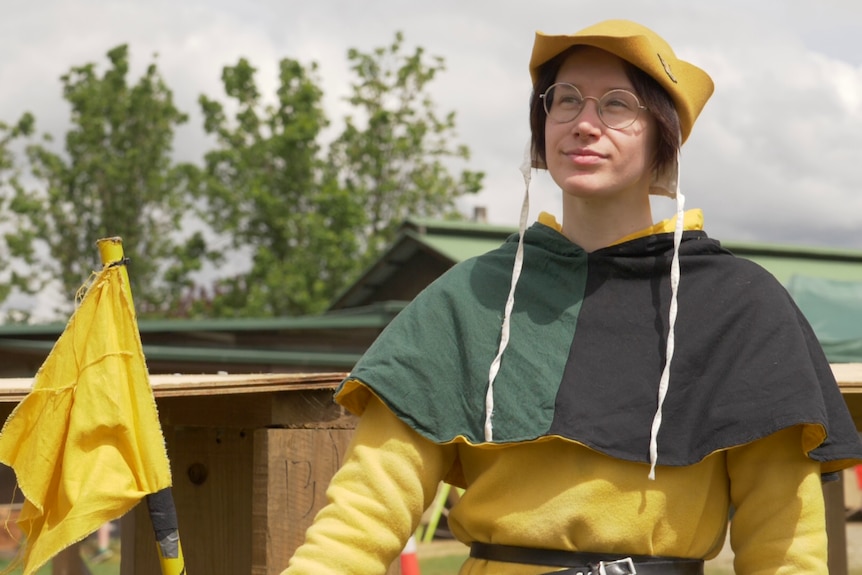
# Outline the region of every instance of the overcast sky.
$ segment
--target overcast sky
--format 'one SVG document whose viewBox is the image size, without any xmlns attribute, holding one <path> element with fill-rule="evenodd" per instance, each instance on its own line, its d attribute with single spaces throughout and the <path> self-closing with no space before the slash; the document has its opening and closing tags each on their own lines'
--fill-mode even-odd
<svg viewBox="0 0 862 575">
<path fill-rule="evenodd" d="M 59 77 L 73 66 L 95 61 L 103 72 L 108 49 L 125 42 L 131 46 L 134 82 L 154 54 L 179 107 L 191 115 L 191 123 L 179 131 L 175 150 L 182 160 L 199 161 L 206 146 L 196 101 L 199 93 L 221 97 L 220 69 L 246 56 L 259 70 L 259 83 L 271 95 L 276 85 L 276 64 L 283 56 L 319 64 L 329 117 L 339 126 L 349 82 L 346 53 L 351 46 L 365 51 L 389 43 L 400 29 L 410 50 L 417 45 L 446 59 L 447 69 L 432 86 L 440 111 L 456 111 L 459 139 L 473 150 L 470 168 L 486 172 L 485 191 L 463 203 L 464 212 L 485 205 L 491 223 L 516 225 L 524 187 L 518 169 L 528 136 L 527 109 L 530 87 L 527 66 L 535 30 L 567 34 L 606 18 L 627 18 L 641 22 L 665 36 L 680 57 L 704 68 L 714 78 L 716 90 L 683 149 L 681 185 L 690 206 L 704 208 L 707 232 L 718 239 L 862 249 L 862 2 L 855 0 L 724 0 L 720 2 L 692 0 L 518 0 L 435 0 L 428 2 L 385 0 L 4 0 L 0 31 L 0 119 L 11 122 L 27 109 L 36 115 L 39 130 L 64 135 L 70 110 L 62 98 Z M 543 209 L 559 215 L 559 191 L 542 172 L 533 178 L 531 220 Z M 654 202 L 656 219 L 673 213 L 670 200 Z"/>
</svg>

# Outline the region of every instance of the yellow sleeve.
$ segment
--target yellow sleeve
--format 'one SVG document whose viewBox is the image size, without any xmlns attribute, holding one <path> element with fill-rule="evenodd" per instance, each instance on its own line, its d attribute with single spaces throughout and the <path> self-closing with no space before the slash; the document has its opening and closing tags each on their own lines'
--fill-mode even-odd
<svg viewBox="0 0 862 575">
<path fill-rule="evenodd" d="M 327 491 L 328 504 L 321 510 L 306 533 L 305 543 L 298 549 L 282 575 L 382 575 L 399 555 L 409 536 L 413 534 L 424 510 L 432 502 L 441 479 L 452 465 L 456 453 L 455 446 L 439 446 L 422 437 L 399 419 L 376 398 L 372 398 L 360 420 L 342 466 L 333 478 Z"/>
<path fill-rule="evenodd" d="M 740 575 L 756 575 L 827 574 L 827 540 L 825 522 L 825 509 L 820 474 L 820 464 L 809 459 L 802 451 L 801 428 L 795 427 L 783 430 L 765 438 L 727 451 L 727 463 L 730 480 L 731 498 L 735 511 L 731 524 L 731 543 L 735 556 L 735 572 Z"/>
</svg>

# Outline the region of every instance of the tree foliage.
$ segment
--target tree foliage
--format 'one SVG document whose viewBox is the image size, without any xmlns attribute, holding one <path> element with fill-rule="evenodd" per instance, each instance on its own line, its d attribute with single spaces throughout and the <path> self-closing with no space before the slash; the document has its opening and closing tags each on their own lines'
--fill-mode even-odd
<svg viewBox="0 0 862 575">
<path fill-rule="evenodd" d="M 187 116 L 175 107 L 172 94 L 152 61 L 135 85 L 128 84 L 129 52 L 125 44 L 106 53 L 111 67 L 100 76 L 94 63 L 76 67 L 62 77 L 63 96 L 71 108 L 71 127 L 66 135 L 64 153 L 57 153 L 44 144 L 32 145 L 27 149 L 32 172 L 42 186 L 35 190 L 18 189 L 10 207 L 18 216 L 18 234 L 22 241 L 19 252 L 32 267 L 30 291 L 36 291 L 58 279 L 63 294 L 67 294 L 66 311 L 76 290 L 99 264 L 94 242 L 99 238 L 121 236 L 125 251 L 132 263 L 131 284 L 139 311 L 152 315 L 166 314 L 174 306 L 179 287 L 188 283 L 188 273 L 200 267 L 204 244 L 199 234 L 181 239 L 181 223 L 190 199 L 185 182 L 196 173 L 192 167 L 173 164 L 171 154 L 175 127 L 187 121 Z"/>
<path fill-rule="evenodd" d="M 374 258 L 391 239 L 399 223 L 409 216 L 458 216 L 454 201 L 463 195 L 477 193 L 481 188 L 483 174 L 469 170 L 453 173 L 454 160 L 469 160 L 469 148 L 452 144 L 456 134 L 455 112 L 439 115 L 426 87 L 445 68 L 443 58 L 435 57 L 427 61 L 423 48 L 417 47 L 412 54 L 404 54 L 403 34 L 397 33 L 391 45 L 365 53 L 353 48 L 347 53 L 351 68 L 357 77 L 348 100 L 358 114 L 346 117 L 344 131 L 331 147 L 332 166 L 337 170 L 337 178 L 349 196 L 361 204 L 367 220 L 357 232 L 367 250 L 365 259 Z"/>
<path fill-rule="evenodd" d="M 279 64 L 279 86 L 274 104 L 265 104 L 255 82 L 255 70 L 246 59 L 224 69 L 222 77 L 225 91 L 235 112 L 230 118 L 222 103 L 204 96 L 199 99 L 204 114 L 206 132 L 216 137 L 217 147 L 205 155 L 207 205 L 204 214 L 215 231 L 230 238 L 234 254 L 245 254 L 247 270 L 222 279 L 207 311 L 209 315 L 226 316 L 238 315 L 253 316 L 289 315 L 318 311 L 340 285 L 353 263 L 349 259 L 355 250 L 355 240 L 349 233 L 349 222 L 356 217 L 351 203 L 343 201 L 340 190 L 323 176 L 319 140 L 327 122 L 321 105 L 322 96 L 314 65 L 307 67 L 295 60 L 284 58 Z"/>
<path fill-rule="evenodd" d="M 254 80 L 255 69 L 245 60 L 224 69 L 223 84 L 236 112 L 229 122 L 223 104 L 201 96 L 207 132 L 217 137 L 219 147 L 206 157 L 208 211 L 214 228 L 233 237 L 234 247 L 250 254 L 251 270 L 224 280 L 209 312 L 218 315 L 267 315 L 304 314 L 319 311 L 371 261 L 392 238 L 397 225 L 408 216 L 453 215 L 456 198 L 480 190 L 482 174 L 469 171 L 452 174 L 451 160 L 468 160 L 468 148 L 450 144 L 455 135 L 455 113 L 438 116 L 426 86 L 444 67 L 439 57 L 427 62 L 422 48 L 405 55 L 402 34 L 397 34 L 392 45 L 366 53 L 351 49 L 347 57 L 356 76 L 348 100 L 357 113 L 346 118 L 344 128 L 327 151 L 319 143 L 327 121 L 323 113 L 315 66 L 306 67 L 292 59 L 281 60 L 276 104 L 264 105 Z"/>
<path fill-rule="evenodd" d="M 10 215 L 9 206 L 17 193 L 22 189 L 21 176 L 21 169 L 13 149 L 14 145 L 33 134 L 35 127 L 35 117 L 30 113 L 24 113 L 13 126 L 0 121 L 0 225 L 4 229 L 14 228 L 14 222 Z M 0 267 L 3 271 L 3 280 L 0 284 L 0 304 L 6 301 L 13 289 L 27 289 L 27 274 L 22 275 L 10 265 L 22 251 L 22 243 L 26 245 L 26 238 L 24 242 L 15 232 L 7 232 L 3 234 L 4 243 L 0 253 Z M 23 319 L 27 319 L 26 313 Z"/>
<path fill-rule="evenodd" d="M 467 148 L 456 144 L 455 113 L 438 113 L 427 86 L 445 69 L 442 58 L 428 58 L 421 47 L 407 52 L 400 32 L 390 44 L 366 53 L 352 48 L 347 56 L 354 77 L 347 100 L 352 110 L 337 130 L 326 117 L 317 66 L 289 58 L 280 61 L 276 94 L 263 95 L 258 87 L 255 68 L 246 58 L 222 69 L 223 95 L 217 99 L 202 94 L 198 100 L 211 146 L 203 155 L 203 166 L 176 163 L 171 157 L 175 129 L 187 121 L 153 60 L 135 83 L 129 83 L 129 48 L 123 44 L 107 52 L 108 68 L 101 74 L 94 63 L 72 68 L 60 81 L 72 115 L 62 151 L 52 150 L 50 140 L 27 146 L 28 185 L 24 186 L 10 144 L 33 133 L 34 118 L 26 114 L 15 126 L 0 125 L 0 202 L 12 228 L 0 259 L 11 258 L 28 271 L 0 285 L 0 303 L 14 286 L 33 295 L 54 284 L 67 298 L 56 312 L 68 314 L 76 291 L 98 264 L 94 242 L 102 237 L 121 236 L 131 264 L 132 289 L 140 316 L 271 316 L 309 314 L 320 311 L 358 275 L 392 238 L 397 225 L 408 216 L 457 216 L 456 199 L 479 190 L 483 174 L 458 168 L 470 158 Z M 197 272 L 215 268 L 216 279 Z"/>
</svg>

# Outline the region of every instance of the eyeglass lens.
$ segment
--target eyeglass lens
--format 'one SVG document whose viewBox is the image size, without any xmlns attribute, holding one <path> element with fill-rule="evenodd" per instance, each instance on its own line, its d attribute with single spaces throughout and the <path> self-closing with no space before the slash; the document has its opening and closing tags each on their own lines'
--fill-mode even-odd
<svg viewBox="0 0 862 575">
<path fill-rule="evenodd" d="M 600 98 L 584 97 L 574 85 L 559 83 L 550 86 L 543 97 L 545 110 L 549 117 L 556 122 L 564 123 L 574 120 L 583 110 L 588 99 L 596 100 L 597 104 L 599 117 L 606 126 L 613 129 L 623 129 L 631 125 L 637 118 L 641 106 L 636 96 L 627 90 L 617 89 L 609 91 Z"/>
</svg>

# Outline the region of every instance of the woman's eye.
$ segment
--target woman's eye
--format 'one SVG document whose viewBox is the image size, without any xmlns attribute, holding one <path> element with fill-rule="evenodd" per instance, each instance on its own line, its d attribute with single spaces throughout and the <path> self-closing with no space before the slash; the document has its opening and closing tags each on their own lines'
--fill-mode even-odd
<svg viewBox="0 0 862 575">
<path fill-rule="evenodd" d="M 605 102 L 605 107 L 613 109 L 631 109 L 632 107 L 630 103 L 624 100 L 616 99 L 612 99 Z"/>
<path fill-rule="evenodd" d="M 559 98 L 560 105 L 563 105 L 569 107 L 576 107 L 581 105 L 582 100 L 576 96 L 563 96 Z"/>
</svg>

